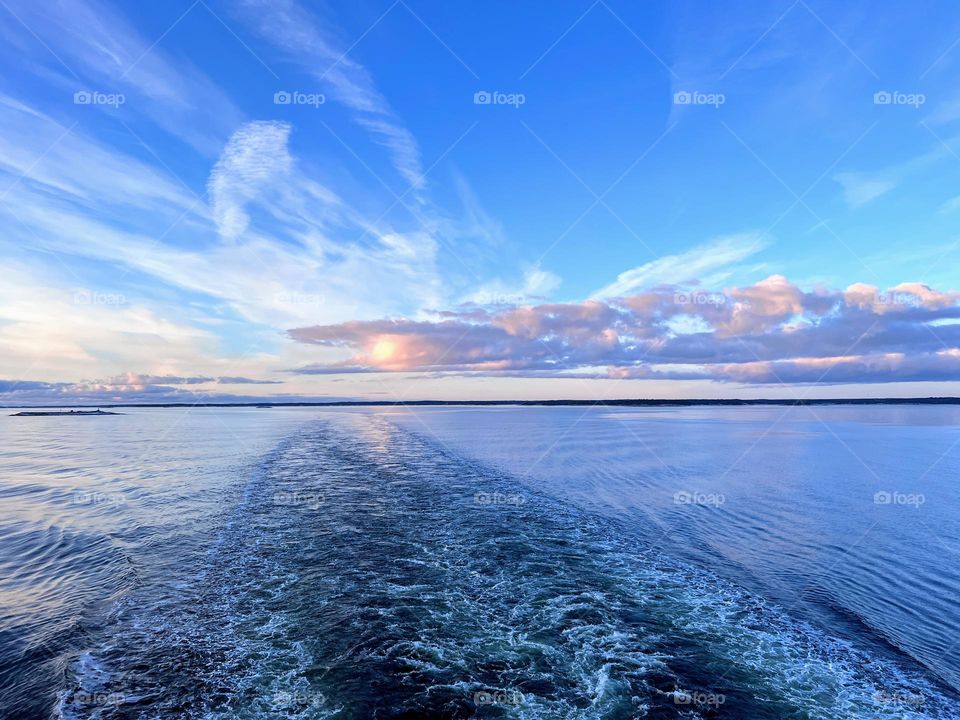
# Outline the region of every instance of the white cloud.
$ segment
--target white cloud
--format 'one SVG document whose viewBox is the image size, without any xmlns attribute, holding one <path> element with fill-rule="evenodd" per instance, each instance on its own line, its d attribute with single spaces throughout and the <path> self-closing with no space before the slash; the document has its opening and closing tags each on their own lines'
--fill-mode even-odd
<svg viewBox="0 0 960 720">
<path fill-rule="evenodd" d="M 326 92 L 336 101 L 356 112 L 356 122 L 371 133 L 375 141 L 390 151 L 395 169 L 415 189 L 420 189 L 424 184 L 419 148 L 413 136 L 395 117 L 387 101 L 378 90 L 366 68 L 347 56 L 347 49 L 335 38 L 323 30 L 311 15 L 292 0 L 247 0 L 242 5 L 246 21 L 258 31 L 264 39 L 286 52 L 320 83 Z"/>
<path fill-rule="evenodd" d="M 372 133 L 377 142 L 389 150 L 393 156 L 394 166 L 402 177 L 407 180 L 411 188 L 420 189 L 425 185 L 425 179 L 421 166 L 419 149 L 412 135 L 409 131 L 390 122 L 377 118 L 359 118 L 357 122 Z"/>
<path fill-rule="evenodd" d="M 892 179 L 867 175 L 862 173 L 850 172 L 837 174 L 834 178 L 843 187 L 844 199 L 851 208 L 859 208 L 893 189 L 897 185 Z"/>
<path fill-rule="evenodd" d="M 663 284 L 680 284 L 708 280 L 704 277 L 742 261 L 765 248 L 766 243 L 757 232 L 724 236 L 680 254 L 664 256 L 619 274 L 614 282 L 592 294 L 593 299 L 605 299 L 623 296 Z"/>
<path fill-rule="evenodd" d="M 117 292 L 97 288 L 64 286 L 20 263 L 6 261 L 5 283 L 0 284 L 0 372 L 6 377 L 74 379 L 103 372 L 106 368 L 149 367 L 152 371 L 176 373 L 217 365 L 217 341 L 214 335 Z"/>
<path fill-rule="evenodd" d="M 938 211 L 940 214 L 950 214 L 960 209 L 960 195 L 951 198 L 942 204 Z"/>
<path fill-rule="evenodd" d="M 286 146 L 291 129 L 288 124 L 276 122 L 251 122 L 238 129 L 229 140 L 211 174 L 208 183 L 208 188 L 213 216 L 221 236 L 228 240 L 234 240 L 247 230 L 249 218 L 245 208 L 247 204 L 256 199 L 276 181 L 285 181 L 292 168 L 293 162 Z"/>
<path fill-rule="evenodd" d="M 206 155 L 217 150 L 226 132 L 241 121 L 242 114 L 213 82 L 186 60 L 169 56 L 155 38 L 145 38 L 110 5 L 90 0 L 60 0 L 53 6 L 26 0 L 10 0 L 12 10 L 32 32 L 28 34 L 17 21 L 0 23 L 0 35 L 7 43 L 0 43 L 0 52 L 16 53 L 14 60 L 20 68 L 30 66 L 47 80 L 54 77 L 64 104 L 68 102 L 73 92 L 86 89 L 127 95 L 124 112 L 138 115 L 191 145 Z M 203 4 L 198 4 L 189 13 L 206 13 Z M 31 63 L 24 62 L 23 57 L 32 53 Z M 81 111 L 87 114 L 93 108 L 83 107 Z M 40 38 L 40 44 L 31 33 Z"/>
<path fill-rule="evenodd" d="M 560 277 L 550 271 L 542 269 L 538 264 L 524 269 L 522 284 L 511 284 L 498 279 L 484 284 L 461 300 L 465 303 L 474 303 L 480 305 L 516 305 L 535 301 L 539 302 L 550 295 L 562 282 Z"/>
<path fill-rule="evenodd" d="M 73 202 L 101 210 L 105 204 L 121 205 L 140 209 L 182 211 L 193 210 L 196 215 L 204 215 L 202 205 L 193 194 L 170 176 L 127 154 L 113 150 L 81 134 L 80 129 L 62 125 L 43 113 L 0 93 L 0 124 L 5 130 L 0 136 L 0 171 L 10 174 L 10 185 L 30 182 Z"/>
<path fill-rule="evenodd" d="M 289 126 L 277 123 L 252 123 L 242 127 L 227 144 L 208 181 L 217 226 L 207 223 L 205 214 L 189 225 L 189 244 L 166 237 L 167 222 L 157 222 L 157 193 L 170 193 L 171 202 L 196 205 L 196 198 L 176 194 L 176 185 L 166 184 L 126 156 L 100 148 L 102 167 L 112 170 L 103 197 L 123 199 L 122 205 L 93 208 L 76 201 L 79 193 L 97 193 L 102 179 L 92 172 L 92 191 L 80 186 L 81 151 L 68 162 L 37 165 L 44 173 L 41 184 L 23 182 L 12 186 L 0 212 L 8 217 L 9 232 L 0 241 L 0 252 L 7 256 L 22 256 L 24 246 L 46 252 L 43 263 L 53 262 L 72 273 L 75 266 L 121 266 L 120 278 L 130 274 L 155 278 L 152 288 L 178 289 L 205 296 L 205 304 L 224 304 L 247 321 L 279 328 L 297 324 L 371 317 L 397 312 L 408 313 L 443 304 L 443 286 L 437 268 L 437 239 L 427 232 L 408 232 L 373 223 L 303 172 L 286 147 Z M 79 149 L 96 148 L 76 130 L 68 139 Z M 253 201 L 270 222 L 262 222 L 249 209 Z M 8 137 L 11 146 L 20 141 L 19 135 Z M 129 170 L 126 189 L 122 171 Z"/>
</svg>

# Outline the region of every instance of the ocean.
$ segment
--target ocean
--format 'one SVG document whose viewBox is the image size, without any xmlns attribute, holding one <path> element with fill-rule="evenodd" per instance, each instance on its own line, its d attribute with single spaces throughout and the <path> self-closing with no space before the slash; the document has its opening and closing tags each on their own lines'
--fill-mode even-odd
<svg viewBox="0 0 960 720">
<path fill-rule="evenodd" d="M 535 407 L 127 409 L 119 416 L 0 418 L 0 718 L 747 718 L 960 718 L 960 407 L 871 406 L 664 408 Z"/>
</svg>

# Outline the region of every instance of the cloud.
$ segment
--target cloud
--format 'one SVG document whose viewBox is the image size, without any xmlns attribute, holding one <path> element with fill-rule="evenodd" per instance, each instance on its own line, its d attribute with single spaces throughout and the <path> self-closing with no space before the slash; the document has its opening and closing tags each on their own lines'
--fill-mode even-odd
<svg viewBox="0 0 960 720">
<path fill-rule="evenodd" d="M 53 80 L 62 100 L 67 101 L 78 90 L 96 90 L 107 93 L 122 93 L 127 97 L 123 109 L 128 120 L 134 114 L 182 140 L 206 155 L 217 150 L 226 132 L 241 121 L 242 114 L 216 85 L 188 61 L 170 56 L 154 37 L 145 38 L 110 4 L 84 0 L 59 0 L 54 7 L 26 0 L 10 0 L 11 10 L 30 29 L 28 33 L 16 20 L 0 24 L 0 53 L 9 52 L 8 64 L 31 68 L 46 81 Z M 205 13 L 204 5 L 191 8 L 192 13 Z M 87 113 L 90 107 L 81 107 L 77 111 Z"/>
<path fill-rule="evenodd" d="M 953 162 L 956 156 L 956 148 L 960 139 L 954 136 L 936 140 L 932 149 L 883 168 L 868 172 L 844 172 L 834 175 L 834 179 L 841 185 L 848 206 L 855 209 L 867 204 L 897 187 L 904 185 L 910 177 L 922 174 L 929 175 L 932 166 L 944 160 Z M 950 210 L 949 206 L 945 206 L 941 212 Z"/>
<path fill-rule="evenodd" d="M 227 143 L 208 180 L 208 189 L 213 217 L 222 238 L 233 241 L 249 227 L 250 219 L 245 209 L 246 205 L 268 190 L 272 183 L 283 180 L 291 172 L 293 161 L 287 147 L 291 127 L 288 123 L 256 121 L 246 124 L 236 131 Z"/>
<path fill-rule="evenodd" d="M 852 208 L 858 208 L 885 194 L 894 188 L 896 184 L 892 179 L 853 172 L 838 173 L 834 178 L 842 187 L 845 201 Z"/>
<path fill-rule="evenodd" d="M 10 408 L 43 406 L 50 407 L 95 406 L 141 404 L 162 404 L 243 403 L 318 402 L 318 396 L 290 393 L 265 396 L 227 393 L 211 390 L 186 389 L 182 387 L 158 384 L 138 385 L 111 385 L 92 382 L 50 382 L 31 380 L 0 380 L 0 407 Z M 355 399 L 350 397 L 324 395 L 322 401 L 331 402 Z"/>
<path fill-rule="evenodd" d="M 12 183 L 5 187 L 4 197 L 10 196 L 10 187 L 26 185 L 57 196 L 70 203 L 93 211 L 120 210 L 134 208 L 174 217 L 187 212 L 198 218 L 203 217 L 202 206 L 191 192 L 162 172 L 128 154 L 114 150 L 63 125 L 44 113 L 11 97 L 0 94 L 0 123 L 5 128 L 0 137 L 0 170 L 10 176 Z"/>
<path fill-rule="evenodd" d="M 400 124 L 389 104 L 376 87 L 368 70 L 348 56 L 348 50 L 329 32 L 322 28 L 311 14 L 292 0 L 247 0 L 241 4 L 242 16 L 265 40 L 275 45 L 303 67 L 325 90 L 331 98 L 354 111 L 357 124 L 369 131 L 376 142 L 389 150 L 396 170 L 415 190 L 425 185 L 418 146 L 412 134 Z"/>
<path fill-rule="evenodd" d="M 206 376 L 179 376 L 170 374 L 162 375 L 157 375 L 133 373 L 127 373 L 106 379 L 90 381 L 86 383 L 114 389 L 129 388 L 141 389 L 149 386 L 160 385 L 167 385 L 178 386 L 182 385 L 221 384 L 282 384 L 283 381 L 273 380 L 256 379 L 239 376 L 222 376 L 218 377 Z"/>
<path fill-rule="evenodd" d="M 571 376 L 664 379 L 703 379 L 746 384 L 838 382 L 882 382 L 960 379 L 960 293 L 908 282 L 885 291 L 860 283 L 843 290 L 804 290 L 778 274 L 752 285 L 710 293 L 681 286 L 667 286 L 610 300 L 511 307 L 470 307 L 439 313 L 433 320 L 381 320 L 292 329 L 289 336 L 300 342 L 350 350 L 354 354 L 339 362 L 303 366 L 292 372 L 311 374 L 412 371 L 465 373 L 525 377 L 566 377 Z"/>
<path fill-rule="evenodd" d="M 376 142 L 391 151 L 395 167 L 399 173 L 409 184 L 412 189 L 419 190 L 425 186 L 425 176 L 421 167 L 419 149 L 413 135 L 406 129 L 380 118 L 358 118 L 357 123 L 371 132 Z"/>
<path fill-rule="evenodd" d="M 522 304 L 534 301 L 541 301 L 555 290 L 561 283 L 561 278 L 550 271 L 542 269 L 538 264 L 526 268 L 523 273 L 523 281 L 517 285 L 512 285 L 497 279 L 485 284 L 465 297 L 462 302 L 479 305 L 499 305 Z"/>
<path fill-rule="evenodd" d="M 764 249 L 766 244 L 760 233 L 747 233 L 720 237 L 683 253 L 662 257 L 619 274 L 615 282 L 593 293 L 594 299 L 606 299 L 622 296 L 662 284 L 673 284 L 710 282 L 710 278 L 705 277 L 731 265 L 740 262 Z"/>
<path fill-rule="evenodd" d="M 328 322 L 439 306 L 442 285 L 437 267 L 438 241 L 428 232 L 403 232 L 381 222 L 373 223 L 309 175 L 289 151 L 289 124 L 258 122 L 243 124 L 227 142 L 209 177 L 210 214 L 205 204 L 145 164 L 125 154 L 101 146 L 76 129 L 54 142 L 64 129 L 26 105 L 0 98 L 0 119 L 10 131 L 0 139 L 0 172 L 8 192 L 0 212 L 7 220 L 8 233 L 0 241 L 3 256 L 26 259 L 23 248 L 36 247 L 46 253 L 42 274 L 64 269 L 60 284 L 87 285 L 74 266 L 118 268 L 103 277 L 139 280 L 138 289 L 180 294 L 180 302 L 200 302 L 209 307 L 212 320 L 221 320 L 225 310 L 258 324 L 288 327 L 293 323 Z M 123 292 L 101 285 L 104 291 Z"/>
<path fill-rule="evenodd" d="M 957 211 L 960 207 L 960 196 L 954 196 L 942 204 L 938 210 L 939 214 L 949 214 Z"/>
</svg>

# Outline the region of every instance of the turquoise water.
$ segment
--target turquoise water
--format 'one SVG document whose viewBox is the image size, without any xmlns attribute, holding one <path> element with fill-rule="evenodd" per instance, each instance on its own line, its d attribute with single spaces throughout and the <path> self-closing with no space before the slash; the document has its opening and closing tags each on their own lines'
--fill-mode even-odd
<svg viewBox="0 0 960 720">
<path fill-rule="evenodd" d="M 2 418 L 0 561 L 0 710 L 4 717 L 131 718 L 380 718 L 451 717 L 600 718 L 957 718 L 958 563 L 949 554 L 957 539 L 956 411 L 922 408 L 755 408 L 620 410 L 573 408 L 435 408 L 408 412 L 365 410 L 137 410 L 112 418 Z"/>
</svg>

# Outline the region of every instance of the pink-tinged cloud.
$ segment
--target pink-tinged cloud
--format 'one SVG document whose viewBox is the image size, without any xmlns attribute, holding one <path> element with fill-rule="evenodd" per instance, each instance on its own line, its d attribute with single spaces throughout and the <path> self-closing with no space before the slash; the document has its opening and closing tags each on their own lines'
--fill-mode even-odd
<svg viewBox="0 0 960 720">
<path fill-rule="evenodd" d="M 209 383 L 224 384 L 281 384 L 282 381 L 258 379 L 236 376 L 179 376 L 170 374 L 164 375 L 156 375 L 128 372 L 121 375 L 103 379 L 85 381 L 75 386 L 86 389 L 94 388 L 106 391 L 118 391 L 141 390 L 148 387 L 163 386 L 200 385 Z"/>
<path fill-rule="evenodd" d="M 465 306 L 436 313 L 433 320 L 377 320 L 298 328 L 288 332 L 297 341 L 347 349 L 353 355 L 338 363 L 301 367 L 292 372 L 315 374 L 410 371 L 467 373 L 506 376 L 560 376 L 669 379 L 705 379 L 746 384 L 922 381 L 960 379 L 960 293 L 939 291 L 919 283 L 903 283 L 886 291 L 859 283 L 842 290 L 804 290 L 779 274 L 752 285 L 713 292 L 669 286 L 634 295 L 607 300 L 508 307 Z"/>
<path fill-rule="evenodd" d="M 260 403 L 265 401 L 274 402 L 307 402 L 317 400 L 315 396 L 285 393 L 265 395 L 250 395 L 220 392 L 220 388 L 199 389 L 200 382 L 178 382 L 184 380 L 197 380 L 169 375 L 163 376 L 142 376 L 132 373 L 109 379 L 129 379 L 129 375 L 140 381 L 150 380 L 163 382 L 120 383 L 112 384 L 99 381 L 74 383 L 0 379 L 0 407 L 9 408 L 38 406 L 46 407 L 96 406 L 142 404 Z M 350 400 L 350 397 L 326 395 L 323 400 L 330 401 Z M 220 385 L 233 384 L 236 378 L 220 378 Z M 247 386 L 252 383 L 235 383 Z"/>
</svg>

